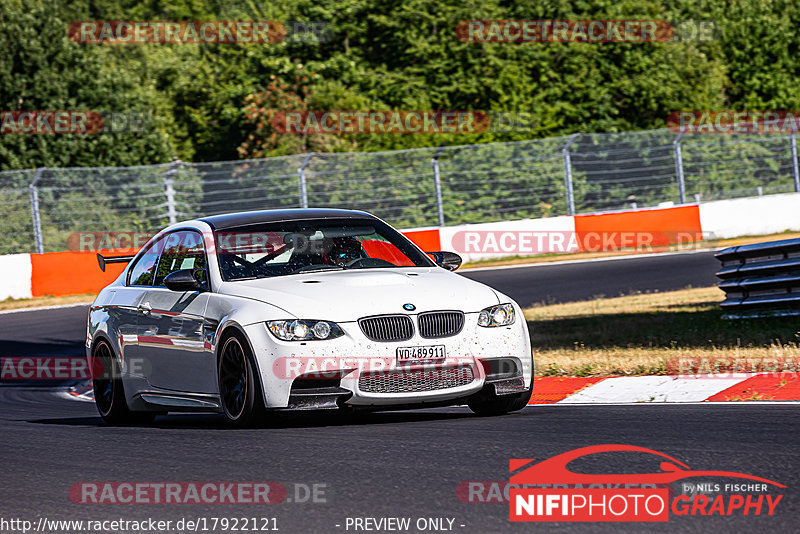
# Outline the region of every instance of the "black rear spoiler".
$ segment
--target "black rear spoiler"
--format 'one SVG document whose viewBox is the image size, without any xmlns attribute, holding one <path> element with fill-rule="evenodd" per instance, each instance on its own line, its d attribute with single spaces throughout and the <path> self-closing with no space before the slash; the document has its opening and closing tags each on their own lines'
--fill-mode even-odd
<svg viewBox="0 0 800 534">
<path fill-rule="evenodd" d="M 134 255 L 105 257 L 98 253 L 97 254 L 97 258 L 99 266 L 101 271 L 105 272 L 105 267 L 107 263 L 127 263 L 131 261 L 135 257 Z"/>
</svg>

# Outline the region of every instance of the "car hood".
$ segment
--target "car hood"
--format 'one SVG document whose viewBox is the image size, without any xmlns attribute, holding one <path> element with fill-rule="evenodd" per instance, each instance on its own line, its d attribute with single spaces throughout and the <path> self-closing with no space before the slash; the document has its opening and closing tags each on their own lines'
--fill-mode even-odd
<svg viewBox="0 0 800 534">
<path fill-rule="evenodd" d="M 222 283 L 218 293 L 259 300 L 284 309 L 298 318 L 330 320 L 336 322 L 354 321 L 365 316 L 399 313 L 417 313 L 434 310 L 459 310 L 470 313 L 498 303 L 498 298 L 493 290 L 482 284 L 437 267 L 430 268 L 372 269 L 310 273 L 244 281 Z M 404 310 L 403 304 L 414 304 L 416 310 L 412 312 Z"/>
</svg>

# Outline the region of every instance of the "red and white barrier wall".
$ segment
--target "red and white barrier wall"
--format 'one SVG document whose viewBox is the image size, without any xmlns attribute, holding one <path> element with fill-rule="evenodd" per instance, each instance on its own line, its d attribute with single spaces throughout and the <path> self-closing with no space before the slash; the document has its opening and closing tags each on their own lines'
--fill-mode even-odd
<svg viewBox="0 0 800 534">
<path fill-rule="evenodd" d="M 522 256 L 546 253 L 564 253 L 613 250 L 624 248 L 632 248 L 646 250 L 650 247 L 661 246 L 679 242 L 693 242 L 703 239 L 699 210 L 697 204 L 677 207 L 537 219 L 533 219 L 442 228 L 439 232 L 441 249 L 457 251 L 468 262 L 512 256 Z"/>
<path fill-rule="evenodd" d="M 95 252 L 83 251 L 68 251 L 42 254 L 21 254 L 0 256 L 0 299 L 11 298 L 28 298 L 49 295 L 55 296 L 92 293 L 96 293 L 114 280 L 122 272 L 124 264 L 108 264 L 104 273 L 99 268 Z"/>
<path fill-rule="evenodd" d="M 800 231 L 800 193 L 786 194 L 718 201 L 674 207 L 464 225 L 440 228 L 436 227 L 407 230 L 405 234 L 425 251 L 449 250 L 459 253 L 466 262 L 545 253 L 564 253 L 625 248 L 643 248 L 679 243 L 689 243 L 703 239 L 771 234 L 789 230 Z M 43 254 L 20 254 L 0 256 L 0 299 L 91 293 L 97 292 L 117 277 L 125 266 L 118 264 L 108 264 L 105 274 L 99 270 L 94 252 L 69 251 Z"/>
<path fill-rule="evenodd" d="M 32 295 L 31 287 L 32 269 L 30 254 L 0 255 L 0 299 L 13 298 L 30 298 Z"/>
<path fill-rule="evenodd" d="M 756 236 L 782 232 L 787 230 L 800 231 L 800 194 L 796 193 L 785 194 L 717 201 L 699 204 L 700 219 L 702 230 L 717 238 L 729 238 L 750 235 Z"/>
<path fill-rule="evenodd" d="M 562 253 L 611 250 L 623 248 L 647 250 L 651 247 L 680 243 L 689 244 L 700 240 L 762 235 L 791 231 L 800 231 L 800 193 L 790 193 L 777 195 L 717 201 L 673 207 L 500 222 L 439 228 L 441 250 L 451 250 L 461 254 L 466 262 L 543 253 Z"/>
</svg>

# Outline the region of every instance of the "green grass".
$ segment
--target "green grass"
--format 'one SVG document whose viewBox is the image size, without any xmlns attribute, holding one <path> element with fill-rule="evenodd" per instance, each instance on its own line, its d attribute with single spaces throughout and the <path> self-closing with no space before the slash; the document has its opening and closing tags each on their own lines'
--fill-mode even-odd
<svg viewBox="0 0 800 534">
<path fill-rule="evenodd" d="M 789 317 L 725 320 L 719 305 L 724 296 L 719 289 L 713 287 L 604 299 L 575 303 L 532 307 L 525 312 L 531 335 L 538 373 L 543 376 L 587 376 L 672 374 L 681 369 L 688 369 L 688 361 L 697 363 L 692 368 L 698 371 L 765 370 L 796 370 L 791 366 L 800 361 L 800 318 Z"/>
</svg>

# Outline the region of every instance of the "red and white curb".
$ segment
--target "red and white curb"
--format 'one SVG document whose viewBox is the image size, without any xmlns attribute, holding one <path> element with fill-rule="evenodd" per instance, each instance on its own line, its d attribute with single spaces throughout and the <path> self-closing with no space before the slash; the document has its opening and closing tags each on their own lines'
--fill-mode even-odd
<svg viewBox="0 0 800 534">
<path fill-rule="evenodd" d="M 730 374 L 714 375 L 612 377 L 605 378 L 591 377 L 539 377 L 535 379 L 534 390 L 529 405 L 544 404 L 618 404 L 641 403 L 686 403 L 740 401 L 800 401 L 800 373 L 772 373 Z"/>
<path fill-rule="evenodd" d="M 89 402 L 94 402 L 94 393 L 92 383 L 91 381 L 85 381 L 71 387 L 65 391 L 61 394 L 70 400 Z"/>
<path fill-rule="evenodd" d="M 764 402 L 774 401 L 783 402 L 800 401 L 800 373 L 755 373 L 749 374 L 694 375 L 688 376 L 587 377 L 536 377 L 533 395 L 528 405 L 557 404 L 561 405 L 590 404 L 613 404 L 727 402 Z M 67 389 L 62 395 L 71 400 L 95 402 L 91 382 L 85 382 Z"/>
</svg>

